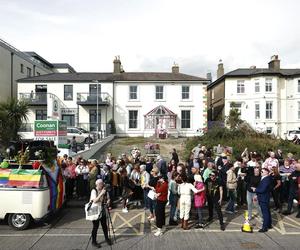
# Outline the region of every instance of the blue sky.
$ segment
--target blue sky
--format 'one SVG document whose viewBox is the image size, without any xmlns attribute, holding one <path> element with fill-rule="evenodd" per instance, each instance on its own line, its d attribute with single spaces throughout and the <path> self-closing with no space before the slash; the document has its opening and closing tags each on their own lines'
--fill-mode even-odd
<svg viewBox="0 0 300 250">
<path fill-rule="evenodd" d="M 22 51 L 35 51 L 50 62 L 69 62 L 77 71 L 94 72 L 112 72 L 112 62 L 115 55 L 120 55 L 125 71 L 170 71 L 171 67 L 174 62 L 179 64 L 181 72 L 201 76 L 205 76 L 207 72 L 215 73 L 219 59 L 223 60 L 226 72 L 239 67 L 248 67 L 252 65 L 259 67 L 266 67 L 271 55 L 278 54 L 284 68 L 293 67 L 300 68 L 300 51 L 297 47 L 300 43 L 300 24 L 299 19 L 300 1 L 292 0 L 212 0 L 208 1 L 200 0 L 187 0 L 183 1 L 175 0 L 87 0 L 83 1 L 75 0 L 54 0 L 50 1 L 38 0 L 0 0 L 0 14 L 1 30 L 0 37 Z"/>
</svg>

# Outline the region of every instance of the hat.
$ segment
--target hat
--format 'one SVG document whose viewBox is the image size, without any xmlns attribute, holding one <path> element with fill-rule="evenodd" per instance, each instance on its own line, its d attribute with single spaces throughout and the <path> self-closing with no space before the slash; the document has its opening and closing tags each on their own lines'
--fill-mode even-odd
<svg viewBox="0 0 300 250">
<path fill-rule="evenodd" d="M 201 175 L 197 175 L 199 174 L 195 175 L 194 176 L 194 180 L 197 182 L 203 182 L 202 179 Z"/>
</svg>

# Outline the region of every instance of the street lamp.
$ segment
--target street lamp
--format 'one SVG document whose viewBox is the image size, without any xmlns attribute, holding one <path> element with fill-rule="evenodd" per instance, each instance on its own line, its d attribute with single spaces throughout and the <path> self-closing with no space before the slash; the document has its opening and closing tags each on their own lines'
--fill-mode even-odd
<svg viewBox="0 0 300 250">
<path fill-rule="evenodd" d="M 99 87 L 99 82 L 100 81 L 96 80 L 91 81 L 97 84 L 96 87 L 97 85 L 97 90 L 96 99 L 97 97 L 96 104 L 96 115 L 97 131 L 97 141 L 99 138 L 99 96 L 98 98 L 99 92 L 98 93 Z"/>
</svg>

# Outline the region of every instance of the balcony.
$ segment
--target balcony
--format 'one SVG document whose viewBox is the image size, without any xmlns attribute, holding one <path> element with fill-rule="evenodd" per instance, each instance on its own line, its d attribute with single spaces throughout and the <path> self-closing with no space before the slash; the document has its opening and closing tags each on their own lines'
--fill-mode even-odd
<svg viewBox="0 0 300 250">
<path fill-rule="evenodd" d="M 43 92 L 43 93 L 36 92 L 38 93 L 30 92 L 32 93 L 19 93 L 19 99 L 27 102 L 29 106 L 46 106 L 47 104 L 47 93 Z"/>
<path fill-rule="evenodd" d="M 77 93 L 77 103 L 78 105 L 87 106 L 93 106 L 97 105 L 97 99 L 98 97 L 98 105 L 101 106 L 109 106 L 110 104 L 110 97 L 108 93 L 104 92 L 99 93 L 97 97 L 97 95 L 96 93 L 84 93 L 80 92 L 82 93 Z"/>
</svg>

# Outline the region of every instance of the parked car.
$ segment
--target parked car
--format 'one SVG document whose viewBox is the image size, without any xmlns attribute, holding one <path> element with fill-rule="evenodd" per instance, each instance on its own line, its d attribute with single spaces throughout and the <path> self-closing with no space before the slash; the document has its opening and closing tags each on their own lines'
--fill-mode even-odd
<svg viewBox="0 0 300 250">
<path fill-rule="evenodd" d="M 85 144 L 92 143 L 93 143 L 95 136 L 94 134 L 87 131 L 81 128 L 75 127 L 67 127 L 67 138 L 70 140 L 72 140 L 73 136 L 75 136 L 77 142 L 81 143 L 84 142 Z"/>
<path fill-rule="evenodd" d="M 299 139 L 300 137 L 300 130 L 292 130 L 288 131 L 286 135 L 287 139 L 287 140 L 292 141 L 294 140 L 295 136 L 296 135 Z"/>
</svg>

